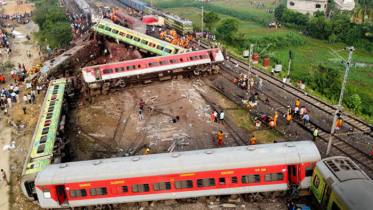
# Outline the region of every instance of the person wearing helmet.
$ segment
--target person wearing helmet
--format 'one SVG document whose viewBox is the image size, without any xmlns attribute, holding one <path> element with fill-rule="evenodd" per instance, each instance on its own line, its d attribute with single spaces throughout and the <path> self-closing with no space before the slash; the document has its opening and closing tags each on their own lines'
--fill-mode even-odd
<svg viewBox="0 0 373 210">
<path fill-rule="evenodd" d="M 149 148 L 147 148 L 145 152 L 145 155 L 148 155 L 149 153 Z"/>
</svg>

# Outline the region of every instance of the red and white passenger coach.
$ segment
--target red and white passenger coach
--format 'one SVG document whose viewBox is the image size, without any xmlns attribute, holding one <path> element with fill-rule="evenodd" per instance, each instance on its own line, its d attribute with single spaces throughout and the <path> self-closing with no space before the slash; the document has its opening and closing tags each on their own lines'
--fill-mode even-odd
<svg viewBox="0 0 373 210">
<path fill-rule="evenodd" d="M 124 87 L 131 79 L 131 77 L 141 78 L 143 75 L 154 74 L 160 77 L 165 77 L 174 74 L 182 74 L 183 72 L 192 71 L 198 75 L 200 71 L 204 71 L 213 65 L 218 63 L 224 61 L 224 57 L 220 49 L 208 49 L 210 50 L 197 51 L 181 54 L 148 58 L 107 64 L 86 67 L 81 69 L 84 81 L 88 84 L 90 88 L 99 88 L 106 83 L 112 87 L 117 86 Z"/>
<path fill-rule="evenodd" d="M 235 194 L 243 194 L 255 192 L 264 192 L 287 191 L 289 183 L 296 185 L 301 189 L 309 188 L 313 169 L 315 162 L 321 159 L 318 149 L 313 142 L 309 141 L 294 142 L 222 148 L 174 153 L 168 153 L 129 157 L 95 160 L 48 165 L 39 172 L 35 182 L 38 197 L 41 207 L 48 208 L 74 207 L 107 204 L 183 198 L 214 195 Z"/>
</svg>

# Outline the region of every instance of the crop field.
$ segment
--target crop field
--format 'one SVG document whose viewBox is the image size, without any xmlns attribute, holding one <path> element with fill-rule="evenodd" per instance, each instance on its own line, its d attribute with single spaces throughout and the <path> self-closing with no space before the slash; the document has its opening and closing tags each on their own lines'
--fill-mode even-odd
<svg viewBox="0 0 373 210">
<path fill-rule="evenodd" d="M 300 76 L 306 74 L 314 74 L 316 66 L 320 64 L 332 65 L 339 68 L 342 73 L 345 69 L 345 65 L 341 64 L 341 60 L 332 55 L 332 49 L 336 50 L 346 61 L 348 57 L 348 52 L 342 50 L 346 45 L 342 43 L 328 43 L 324 40 L 320 40 L 305 36 L 301 32 L 283 27 L 277 29 L 271 28 L 267 28 L 262 25 L 255 22 L 238 19 L 240 24 L 238 33 L 243 34 L 245 38 L 265 37 L 271 35 L 281 36 L 287 32 L 294 32 L 303 39 L 305 44 L 285 47 L 269 47 L 266 51 L 262 53 L 260 59 L 267 58 L 276 57 L 280 64 L 284 64 L 282 73 L 277 76 L 282 77 L 287 73 L 288 67 L 288 62 L 289 50 L 293 51 L 294 58 L 292 62 L 290 74 Z M 345 97 L 358 93 L 363 100 L 363 104 L 373 104 L 373 67 L 352 67 L 350 70 Z M 201 26 L 201 9 L 193 7 L 171 8 L 165 10 L 181 16 L 190 20 L 198 26 Z M 355 49 L 353 56 L 353 63 L 358 63 L 373 64 L 373 54 L 368 52 Z M 333 101 L 312 90 L 307 87 L 306 91 L 319 97 L 333 104 L 337 104 L 337 101 Z M 241 57 L 244 48 L 233 48 L 228 46 L 229 51 L 237 57 Z M 248 8 L 255 9 L 250 4 L 245 1 L 238 1 L 231 6 L 238 7 L 246 5 Z M 219 14 L 221 19 L 217 26 L 224 20 L 232 17 L 227 15 Z M 367 116 L 360 116 L 369 121 L 373 121 Z M 259 53 L 262 49 L 254 49 L 254 53 Z M 225 4 L 226 1 L 219 1 L 215 4 Z M 276 64 L 273 60 L 270 65 L 274 66 Z M 262 14 L 268 14 L 263 9 Z M 261 66 L 259 62 L 258 66 Z"/>
</svg>

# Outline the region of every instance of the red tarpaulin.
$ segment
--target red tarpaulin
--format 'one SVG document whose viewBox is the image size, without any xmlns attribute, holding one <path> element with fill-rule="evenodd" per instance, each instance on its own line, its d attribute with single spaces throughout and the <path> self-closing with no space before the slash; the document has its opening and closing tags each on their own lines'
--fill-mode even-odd
<svg viewBox="0 0 373 210">
<path fill-rule="evenodd" d="M 158 21 L 158 20 L 157 16 L 144 16 L 142 20 L 143 23 L 157 23 Z"/>
</svg>

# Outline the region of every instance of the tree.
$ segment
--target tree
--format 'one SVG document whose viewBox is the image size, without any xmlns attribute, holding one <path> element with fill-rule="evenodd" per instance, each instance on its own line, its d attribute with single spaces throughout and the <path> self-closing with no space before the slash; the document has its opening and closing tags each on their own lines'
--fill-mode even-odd
<svg viewBox="0 0 373 210">
<path fill-rule="evenodd" d="M 238 31 L 239 27 L 239 23 L 237 19 L 233 18 L 230 18 L 225 20 L 218 26 L 217 30 L 221 35 L 222 33 L 223 39 L 224 39 L 230 43 L 232 42 L 232 39 L 235 33 Z"/>
<path fill-rule="evenodd" d="M 331 19 L 332 29 L 333 27 L 333 33 L 337 36 L 339 40 L 344 40 L 345 36 L 347 32 L 350 27 L 350 19 L 347 15 L 341 14 L 335 14 Z"/>
<path fill-rule="evenodd" d="M 362 20 L 362 24 L 364 25 L 366 15 L 367 16 L 372 20 L 373 20 L 373 1 L 371 0 L 359 0 L 358 2 L 358 6 L 352 11 L 351 16 L 359 18 Z"/>
<path fill-rule="evenodd" d="M 220 21 L 220 18 L 218 14 L 213 10 L 209 11 L 211 12 L 205 13 L 204 14 L 203 22 L 207 25 L 205 26 L 211 31 L 216 23 Z"/>
<path fill-rule="evenodd" d="M 324 11 L 316 11 L 313 16 L 313 18 L 320 17 L 321 16 L 325 17 L 325 15 Z"/>
<path fill-rule="evenodd" d="M 72 32 L 70 24 L 67 22 L 56 22 L 49 32 L 51 39 L 50 43 L 52 48 L 58 47 L 62 47 L 67 46 L 72 39 Z"/>
<path fill-rule="evenodd" d="M 315 38 L 322 39 L 327 39 L 332 33 L 332 25 L 330 21 L 325 21 L 325 17 L 319 16 L 321 17 L 313 18 L 311 21 L 308 28 L 309 32 L 310 35 Z"/>
<path fill-rule="evenodd" d="M 275 10 L 275 14 L 274 15 L 277 21 L 281 21 L 283 13 L 286 11 L 284 10 L 287 10 L 286 6 L 284 4 L 280 4 Z"/>
<path fill-rule="evenodd" d="M 360 96 L 357 94 L 355 94 L 351 96 L 347 99 L 346 103 L 348 108 L 349 108 L 355 112 L 356 114 L 359 110 L 360 112 L 362 102 Z"/>
</svg>

